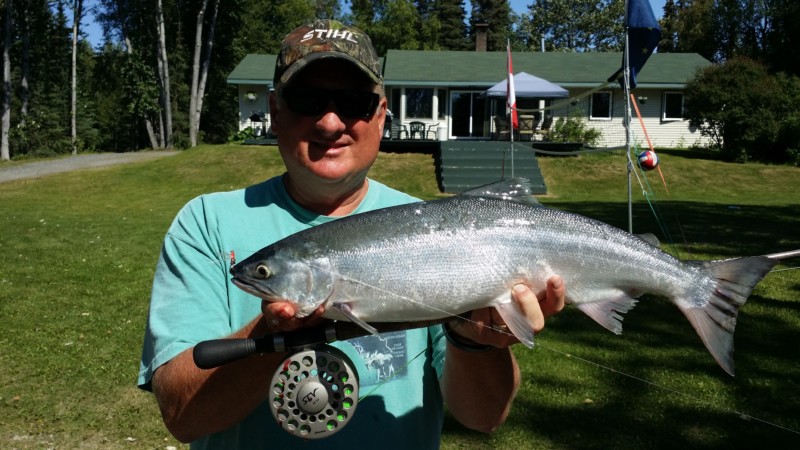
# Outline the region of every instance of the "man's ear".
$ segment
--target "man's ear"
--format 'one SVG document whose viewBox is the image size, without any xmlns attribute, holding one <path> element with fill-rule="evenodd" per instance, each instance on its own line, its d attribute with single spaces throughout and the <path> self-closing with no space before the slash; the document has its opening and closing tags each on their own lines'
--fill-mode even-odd
<svg viewBox="0 0 800 450">
<path fill-rule="evenodd" d="M 274 90 L 269 93 L 268 99 L 269 107 L 270 123 L 274 134 L 278 135 L 280 130 L 279 108 L 278 105 L 279 100 Z"/>
<path fill-rule="evenodd" d="M 385 118 L 388 107 L 388 101 L 386 97 L 382 96 L 380 100 L 375 114 L 372 118 L 379 120 L 381 130 L 381 136 L 383 132 L 383 127 L 385 123 Z"/>
</svg>

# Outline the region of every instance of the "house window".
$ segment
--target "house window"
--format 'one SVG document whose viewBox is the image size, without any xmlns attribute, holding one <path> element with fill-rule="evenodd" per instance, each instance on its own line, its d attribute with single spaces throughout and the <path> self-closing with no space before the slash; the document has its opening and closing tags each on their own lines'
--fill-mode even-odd
<svg viewBox="0 0 800 450">
<path fill-rule="evenodd" d="M 598 92 L 593 94 L 592 93 L 590 108 L 590 118 L 593 119 L 610 120 L 612 117 L 612 92 Z"/>
<path fill-rule="evenodd" d="M 664 96 L 662 116 L 662 120 L 668 121 L 671 120 L 683 120 L 683 93 L 677 92 L 665 92 Z"/>
<path fill-rule="evenodd" d="M 402 93 L 400 88 L 391 88 L 390 100 L 388 108 L 393 111 L 394 116 L 399 116 L 400 112 L 401 98 Z"/>
<path fill-rule="evenodd" d="M 433 88 L 405 88 L 406 98 L 406 117 L 412 119 L 430 119 L 433 115 Z"/>
</svg>

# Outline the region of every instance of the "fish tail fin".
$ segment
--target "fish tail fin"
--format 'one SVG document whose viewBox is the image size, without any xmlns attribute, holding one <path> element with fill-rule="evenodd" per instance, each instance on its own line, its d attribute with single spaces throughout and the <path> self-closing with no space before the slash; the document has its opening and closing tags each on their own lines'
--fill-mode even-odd
<svg viewBox="0 0 800 450">
<path fill-rule="evenodd" d="M 734 376 L 733 348 L 734 350 L 733 336 L 740 307 L 744 304 L 757 283 L 773 268 L 777 261 L 763 256 L 758 256 L 700 263 L 718 282 L 709 296 L 706 289 L 702 295 L 708 295 L 707 299 L 703 299 L 704 307 L 688 307 L 684 305 L 698 302 L 684 301 L 676 302 L 681 310 L 687 317 L 706 347 L 721 367 L 730 375 Z"/>
<path fill-rule="evenodd" d="M 500 301 L 495 302 L 495 308 L 506 324 L 511 332 L 515 335 L 519 341 L 529 348 L 532 348 L 534 344 L 534 332 L 524 313 L 518 304 L 510 298 L 510 293 Z"/>
</svg>

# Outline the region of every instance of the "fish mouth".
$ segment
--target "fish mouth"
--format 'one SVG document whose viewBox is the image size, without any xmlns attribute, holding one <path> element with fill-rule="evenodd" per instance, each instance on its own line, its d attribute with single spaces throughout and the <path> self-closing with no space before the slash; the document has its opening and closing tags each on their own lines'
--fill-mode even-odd
<svg viewBox="0 0 800 450">
<path fill-rule="evenodd" d="M 266 292 L 243 280 L 234 277 L 230 279 L 234 285 L 246 292 L 267 301 L 273 301 L 277 300 L 277 297 L 270 293 Z"/>
</svg>

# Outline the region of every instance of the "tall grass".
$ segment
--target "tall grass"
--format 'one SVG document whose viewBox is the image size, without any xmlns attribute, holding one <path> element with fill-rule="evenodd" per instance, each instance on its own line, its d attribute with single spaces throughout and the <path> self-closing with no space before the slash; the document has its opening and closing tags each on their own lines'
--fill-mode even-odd
<svg viewBox="0 0 800 450">
<path fill-rule="evenodd" d="M 82 171 L 0 184 L 0 322 L 0 448 L 136 447 L 157 448 L 179 444 L 165 431 L 152 396 L 137 390 L 135 382 L 153 269 L 164 232 L 181 205 L 202 192 L 235 189 L 283 172 L 281 161 L 274 147 L 206 146 L 157 161 L 98 170 Z M 800 443 L 800 366 L 796 344 L 800 327 L 800 270 L 770 273 L 741 312 L 736 337 L 737 377 L 730 377 L 717 367 L 686 320 L 662 298 L 646 297 L 626 316 L 624 334 L 614 336 L 577 311 L 569 308 L 549 321 L 534 350 L 517 349 L 523 375 L 522 388 L 507 423 L 491 436 L 469 432 L 447 419 L 443 448 L 534 448 L 789 447 Z M 660 210 L 675 243 L 664 242 L 672 252 L 698 259 L 767 253 L 800 247 L 800 169 L 752 164 L 739 165 L 699 159 L 689 152 L 662 152 L 661 161 L 670 194 L 666 194 L 656 173 L 649 174 Z M 568 158 L 541 158 L 540 163 L 550 191 L 543 203 L 626 226 L 625 162 L 622 156 L 613 154 Z M 418 154 L 381 154 L 371 176 L 389 185 L 427 199 L 439 197 L 432 157 Z M 635 232 L 661 232 L 640 194 L 636 192 Z"/>
</svg>

